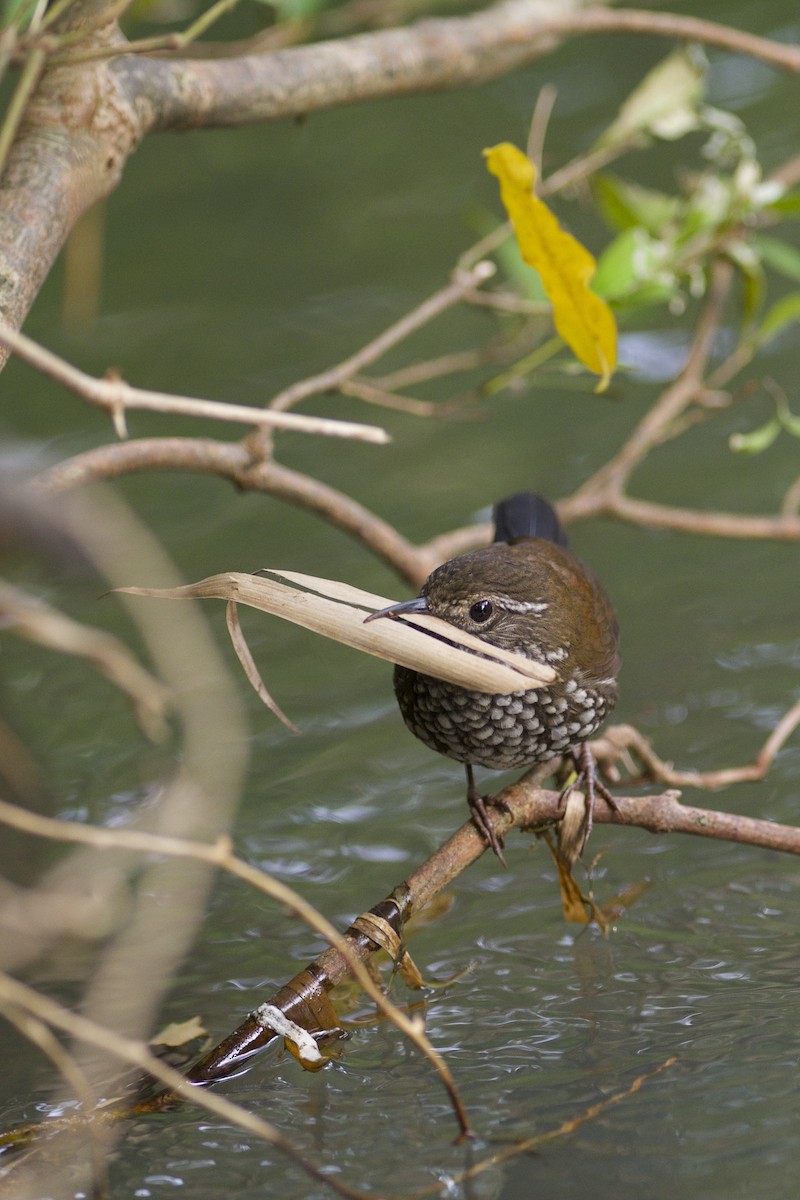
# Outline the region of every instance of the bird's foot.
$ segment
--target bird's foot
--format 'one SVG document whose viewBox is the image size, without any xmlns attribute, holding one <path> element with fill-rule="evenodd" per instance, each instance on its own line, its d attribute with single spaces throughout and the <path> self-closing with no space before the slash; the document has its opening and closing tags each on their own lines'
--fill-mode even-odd
<svg viewBox="0 0 800 1200">
<path fill-rule="evenodd" d="M 473 822 L 483 840 L 501 862 L 503 866 L 507 866 L 503 851 L 504 842 L 501 835 L 497 833 L 487 811 L 492 807 L 509 813 L 509 807 L 503 800 L 493 795 L 480 795 L 475 785 L 471 767 L 467 764 L 467 799 Z"/>
<path fill-rule="evenodd" d="M 559 798 L 559 809 L 566 809 L 568 799 L 572 793 L 581 787 L 585 788 L 586 797 L 585 814 L 582 824 L 580 843 L 581 852 L 592 829 L 594 812 L 598 797 L 602 798 L 614 812 L 618 812 L 619 808 L 612 794 L 599 777 L 596 763 L 588 743 L 583 743 L 573 757 L 576 775 L 563 790 Z"/>
<path fill-rule="evenodd" d="M 492 807 L 501 808 L 505 806 L 498 802 L 496 797 L 491 795 L 481 796 L 477 794 L 472 797 L 467 797 L 472 816 L 472 820 L 483 840 L 499 859 L 503 866 L 507 866 L 503 851 L 503 839 L 497 832 L 488 815 L 488 808 Z"/>
</svg>

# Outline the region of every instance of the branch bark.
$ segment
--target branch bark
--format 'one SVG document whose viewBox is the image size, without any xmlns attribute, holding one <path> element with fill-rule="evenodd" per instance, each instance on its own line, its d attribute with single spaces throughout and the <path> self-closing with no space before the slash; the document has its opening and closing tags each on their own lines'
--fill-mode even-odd
<svg viewBox="0 0 800 1200">
<path fill-rule="evenodd" d="M 616 812 L 604 803 L 595 810 L 594 823 L 635 826 L 656 833 L 675 832 L 721 840 L 727 840 L 800 855 L 800 828 L 682 804 L 678 792 L 664 792 L 656 796 L 615 797 Z M 401 922 L 410 913 L 418 912 L 488 849 L 473 823 L 467 821 L 386 899 L 369 911 L 383 918 Z M 303 1009 L 309 989 L 329 991 L 351 974 L 351 956 L 366 961 L 380 948 L 355 925 L 344 935 L 350 948 L 347 956 L 338 947 L 330 947 L 275 994 L 268 1003 L 286 1009 L 289 1017 Z M 504 789 L 498 798 L 507 809 L 492 808 L 489 814 L 497 833 L 503 838 L 515 827 L 524 831 L 556 824 L 563 815 L 560 792 L 541 789 L 534 781 L 541 770 Z M 275 1034 L 251 1016 L 210 1052 L 187 1074 L 192 1083 L 207 1084 L 241 1068 L 242 1061 L 274 1040 Z M 157 1103 L 168 1103 L 168 1095 L 160 1096 Z"/>
<path fill-rule="evenodd" d="M 690 36 L 753 55 L 793 71 L 800 67 L 797 49 L 693 18 L 592 7 L 588 0 L 504 0 L 468 16 L 422 20 L 406 28 L 383 30 L 311 45 L 217 60 L 148 58 L 126 52 L 128 45 L 115 22 L 128 0 L 89 0 L 70 6 L 48 32 L 50 38 L 68 31 L 72 39 L 69 54 L 60 49 L 43 74 L 8 159 L 0 186 L 0 313 L 13 328 L 19 328 L 77 217 L 117 186 L 127 160 L 148 132 L 248 123 L 296 116 L 329 107 L 387 96 L 476 84 L 533 62 L 573 33 L 616 30 L 680 38 Z"/>
<path fill-rule="evenodd" d="M 52 34 L 87 27 L 86 39 L 73 48 L 74 62 L 64 55 L 44 72 L 8 159 L 0 185 L 0 313 L 11 326 L 19 329 L 77 217 L 117 187 L 127 160 L 148 132 L 258 122 L 389 95 L 481 82 L 539 57 L 557 43 L 545 31 L 555 7 L 546 0 L 509 0 L 467 17 L 421 21 L 405 29 L 383 30 L 329 42 L 219 61 L 150 59 L 126 53 L 127 44 L 113 20 L 119 5 L 88 1 L 55 25 Z M 76 55 L 107 51 L 109 58 L 79 61 Z M 559 8 L 580 9 L 587 0 L 560 0 Z M 1 350 L 0 366 L 6 361 L 7 350 Z"/>
</svg>

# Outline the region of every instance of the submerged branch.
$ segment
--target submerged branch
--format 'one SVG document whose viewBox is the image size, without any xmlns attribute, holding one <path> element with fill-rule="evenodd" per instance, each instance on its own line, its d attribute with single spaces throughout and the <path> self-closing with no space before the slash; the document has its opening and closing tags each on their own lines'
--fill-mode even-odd
<svg viewBox="0 0 800 1200">
<path fill-rule="evenodd" d="M 349 1187 L 316 1164 L 273 1124 L 222 1096 L 198 1089 L 177 1071 L 155 1055 L 147 1045 L 135 1039 L 121 1035 L 82 1015 L 70 1011 L 62 1005 L 15 979 L 0 972 L 0 1004 L 13 1006 L 13 1011 L 31 1013 L 40 1021 L 69 1035 L 76 1040 L 102 1049 L 112 1056 L 139 1069 L 168 1088 L 172 1097 L 194 1103 L 223 1120 L 274 1146 L 288 1156 L 318 1183 L 351 1200 L 372 1200 L 372 1195 Z M 101 1126 L 120 1122 L 133 1114 L 119 1106 L 109 1104 L 95 1108 L 88 1116 L 88 1120 L 77 1114 L 11 1130 L 0 1136 L 0 1147 L 20 1148 L 29 1144 L 39 1134 L 52 1135 L 62 1131 L 73 1132 L 92 1123 Z"/>
<path fill-rule="evenodd" d="M 597 823 L 638 827 L 657 833 L 678 833 L 737 842 L 800 855 L 800 828 L 682 804 L 674 791 L 651 796 L 615 797 L 617 811 L 602 803 L 593 817 Z M 460 828 L 385 899 L 368 911 L 402 925 L 404 918 L 421 910 L 487 851 L 487 846 L 470 820 Z M 269 999 L 269 1003 L 286 1009 L 287 1015 L 297 1020 L 297 1011 L 313 1000 L 313 993 L 321 988 L 328 993 L 351 974 L 353 957 L 367 962 L 381 947 L 355 926 L 344 934 L 349 949 L 345 956 L 339 946 L 331 946 Z M 542 789 L 529 779 L 524 779 L 504 789 L 498 797 L 509 810 L 490 809 L 490 818 L 498 835 L 503 838 L 513 829 L 534 830 L 557 824 L 563 815 L 560 792 Z M 275 1038 L 252 1015 L 190 1070 L 189 1077 L 195 1083 L 210 1083 L 240 1069 L 243 1062 Z M 158 1108 L 169 1101 L 165 1095 L 158 1098 Z"/>
<path fill-rule="evenodd" d="M 390 946 L 392 955 L 400 954 L 407 917 L 420 911 L 487 850 L 487 844 L 469 820 L 383 900 L 359 918 L 343 936 L 296 892 L 234 856 L 226 837 L 214 843 L 192 842 L 130 830 L 102 829 L 45 818 L 0 802 L 0 821 L 36 836 L 82 843 L 98 849 L 119 849 L 199 860 L 217 866 L 286 905 L 328 941 L 329 947 L 267 1001 L 288 1021 L 319 1040 L 339 1032 L 329 996 L 334 987 L 353 975 L 380 1010 L 419 1046 L 435 1066 L 450 1094 L 463 1133 L 471 1132 L 448 1068 L 426 1039 L 421 1029 L 383 995 L 366 966 L 378 950 Z M 167 1109 L 180 1099 L 191 1099 L 275 1144 L 318 1178 L 316 1171 L 274 1127 L 239 1112 L 198 1089 L 240 1070 L 253 1055 L 286 1033 L 274 1030 L 258 1008 L 182 1077 L 165 1067 L 141 1046 L 72 1015 L 33 993 L 14 993 L 14 981 L 7 981 L 6 998 L 14 997 L 41 1020 L 135 1063 L 164 1086 L 157 1094 L 116 1102 L 97 1111 L 102 1119 L 117 1122 L 136 1115 Z M 598 801 L 594 822 L 727 840 L 800 855 L 800 829 L 682 804 L 676 792 L 664 792 L 653 796 L 616 796 L 614 808 Z M 501 838 L 515 829 L 539 831 L 559 824 L 564 814 L 561 792 L 540 788 L 540 781 L 552 769 L 553 763 L 541 766 L 501 792 L 502 807 L 490 808 L 489 817 Z M 778 725 L 752 766 L 703 775 L 683 773 L 685 781 L 712 788 L 734 778 L 760 778 L 800 719 L 799 701 Z M 592 745 L 601 764 L 628 762 L 632 749 L 656 775 L 669 772 L 636 731 L 616 726 Z M 6 1145 L 27 1144 L 40 1130 L 52 1132 L 58 1121 L 5 1134 Z M 389 942 L 379 931 L 388 930 Z"/>
</svg>

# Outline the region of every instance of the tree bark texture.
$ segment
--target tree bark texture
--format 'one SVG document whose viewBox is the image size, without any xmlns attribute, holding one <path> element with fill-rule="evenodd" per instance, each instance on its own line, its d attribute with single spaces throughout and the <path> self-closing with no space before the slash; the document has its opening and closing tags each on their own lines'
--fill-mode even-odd
<svg viewBox="0 0 800 1200">
<path fill-rule="evenodd" d="M 557 40 L 547 29 L 549 21 L 583 9 L 587 0 L 506 0 L 466 17 L 422 20 L 406 28 L 384 30 L 317 44 L 217 60 L 150 58 L 126 52 L 127 44 L 114 21 L 115 7 L 96 0 L 68 8 L 69 32 L 86 29 L 86 39 L 69 44 L 74 63 L 63 55 L 44 70 L 0 179 L 0 315 L 19 329 L 76 219 L 93 204 L 106 196 L 119 184 L 126 162 L 146 133 L 261 122 L 385 96 L 478 83 L 530 62 L 553 48 Z M 117 47 L 119 55 L 99 58 L 79 57 Z"/>
</svg>

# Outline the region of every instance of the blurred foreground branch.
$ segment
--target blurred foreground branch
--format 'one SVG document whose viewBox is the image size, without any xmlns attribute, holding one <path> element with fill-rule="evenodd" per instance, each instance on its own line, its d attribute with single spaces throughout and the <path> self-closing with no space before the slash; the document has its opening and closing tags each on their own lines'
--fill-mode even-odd
<svg viewBox="0 0 800 1200">
<path fill-rule="evenodd" d="M 402 947 L 406 918 L 421 910 L 488 849 L 472 822 L 467 822 L 382 901 L 360 917 L 342 936 L 294 891 L 238 859 L 225 839 L 213 844 L 194 843 L 135 831 L 90 828 L 38 817 L 2 803 L 0 821 L 37 836 L 80 842 L 97 850 L 115 848 L 197 860 L 217 866 L 286 905 L 328 940 L 330 946 L 267 1001 L 293 1024 L 322 1040 L 338 1032 L 328 996 L 335 986 L 353 974 L 385 1014 L 417 1042 L 423 1036 L 420 1029 L 383 996 L 363 966 L 387 943 L 380 927 L 393 931 Z M 111 1123 L 173 1106 L 180 1099 L 189 1098 L 279 1146 L 315 1175 L 317 1168 L 302 1160 L 286 1138 L 267 1123 L 243 1118 L 227 1101 L 210 1102 L 209 1095 L 192 1090 L 238 1072 L 252 1055 L 281 1036 L 257 1010 L 181 1078 L 138 1046 L 109 1032 L 98 1034 L 85 1019 L 54 1011 L 58 1006 L 8 980 L 0 991 L 6 1001 L 27 1009 L 45 1024 L 68 1030 L 80 1039 L 100 1040 L 107 1050 L 133 1063 L 166 1086 L 160 1091 L 135 1101 L 121 1100 L 107 1106 L 97 1114 Z M 667 792 L 654 796 L 616 796 L 616 808 L 598 804 L 595 822 L 646 828 L 655 833 L 678 832 L 800 854 L 800 829 L 681 804 L 677 793 Z M 539 781 L 553 764 L 536 769 L 501 793 L 502 808 L 493 808 L 490 816 L 500 837 L 515 829 L 541 831 L 558 824 L 563 816 L 561 793 L 540 788 Z M 632 742 L 627 731 L 619 738 L 614 729 L 596 744 L 600 761 L 607 761 Z M 38 1133 L 58 1130 L 58 1120 L 40 1126 L 10 1131 L 0 1143 L 19 1146 L 30 1142 Z M 470 1128 L 459 1116 L 462 1133 Z M 797 705 L 792 717 L 800 720 Z"/>
<path fill-rule="evenodd" d="M 294 891 L 235 857 L 227 840 L 207 845 L 123 829 L 98 829 L 44 818 L 0 802 L 0 821 L 32 835 L 91 845 L 97 850 L 123 849 L 197 859 L 217 866 L 287 906 L 332 944 L 314 963 L 270 1000 L 293 1016 L 294 1007 L 308 999 L 309 982 L 327 992 L 353 972 L 355 963 L 365 961 L 381 947 L 356 927 L 342 936 Z M 771 850 L 800 855 L 800 828 L 684 804 L 675 790 L 655 795 L 615 796 L 616 809 L 600 803 L 594 815 L 595 823 L 643 828 L 653 833 L 676 833 L 737 842 Z M 384 918 L 388 911 L 399 935 L 408 916 L 421 910 L 487 851 L 487 844 L 469 820 L 371 911 Z M 701 788 L 717 788 L 733 781 L 761 778 L 778 749 L 800 722 L 800 702 L 780 722 L 780 737 L 771 736 L 754 764 L 707 774 L 675 773 L 654 754 L 640 734 L 626 726 L 613 726 L 591 746 L 605 772 L 614 775 L 613 764 L 621 761 L 627 769 L 635 769 L 629 752 L 646 758 L 646 767 Z M 505 837 L 513 830 L 538 830 L 557 825 L 563 817 L 562 793 L 540 787 L 540 780 L 553 772 L 553 763 L 540 765 L 499 794 L 500 804 L 489 811 L 497 835 Z M 274 1033 L 251 1019 L 202 1060 L 187 1076 L 194 1082 L 208 1082 L 228 1074 L 242 1059 L 273 1040 Z M 375 990 L 359 971 L 359 981 L 375 999 Z"/>
</svg>

